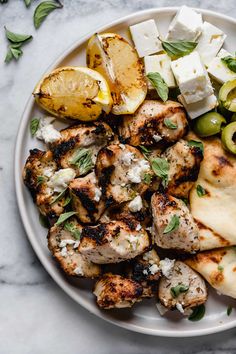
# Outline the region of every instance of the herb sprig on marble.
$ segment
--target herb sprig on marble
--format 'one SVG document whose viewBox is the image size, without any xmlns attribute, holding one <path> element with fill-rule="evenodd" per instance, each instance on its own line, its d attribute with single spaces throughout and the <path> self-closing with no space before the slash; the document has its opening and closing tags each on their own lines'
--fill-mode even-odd
<svg viewBox="0 0 236 354">
<path fill-rule="evenodd" d="M 33 39 L 33 35 L 24 35 L 16 33 L 9 31 L 5 26 L 5 30 L 7 39 L 9 42 L 8 49 L 5 58 L 5 63 L 9 63 L 13 60 L 17 61 L 23 54 L 22 46 L 29 42 L 29 41 Z M 54 0 L 50 1 L 42 1 L 35 9 L 33 17 L 34 25 L 37 30 L 49 14 L 54 10 L 63 8 L 63 6 L 59 0 Z M 32 0 L 23 0 L 26 7 L 28 8 L 32 4 Z M 4 4 L 8 2 L 8 0 L 0 0 L 0 4 Z"/>
</svg>

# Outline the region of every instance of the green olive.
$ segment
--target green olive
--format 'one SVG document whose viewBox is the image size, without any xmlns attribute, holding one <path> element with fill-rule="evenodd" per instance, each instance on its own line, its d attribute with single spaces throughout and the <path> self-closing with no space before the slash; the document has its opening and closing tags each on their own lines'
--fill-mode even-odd
<svg viewBox="0 0 236 354">
<path fill-rule="evenodd" d="M 220 89 L 219 94 L 219 99 L 223 106 L 228 110 L 232 112 L 236 112 L 236 79 L 234 79 L 234 80 L 226 82 Z"/>
<path fill-rule="evenodd" d="M 206 137 L 214 135 L 220 132 L 223 124 L 226 124 L 226 121 L 224 117 L 220 114 L 216 112 L 209 112 L 197 118 L 194 123 L 193 129 L 196 134 L 201 137 Z"/>
<path fill-rule="evenodd" d="M 226 149 L 234 154 L 236 154 L 236 144 L 234 140 L 234 134 L 236 134 L 236 122 L 233 122 L 229 124 L 222 130 L 221 140 L 224 147 Z"/>
<path fill-rule="evenodd" d="M 236 120 L 236 113 L 234 113 L 231 117 L 230 121 L 233 122 L 235 122 Z"/>
<path fill-rule="evenodd" d="M 221 101 L 220 100 L 217 108 L 217 110 L 218 112 L 225 117 L 225 118 L 230 120 L 231 117 L 233 113 L 226 109 L 223 105 Z"/>
</svg>

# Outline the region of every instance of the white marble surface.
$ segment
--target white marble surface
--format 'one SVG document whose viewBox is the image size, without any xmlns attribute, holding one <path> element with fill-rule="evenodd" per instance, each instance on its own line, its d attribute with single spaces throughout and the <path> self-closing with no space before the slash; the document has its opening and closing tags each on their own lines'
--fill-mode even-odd
<svg viewBox="0 0 236 354">
<path fill-rule="evenodd" d="M 32 15 L 37 1 L 26 11 L 22 0 L 9 0 L 8 4 L 0 6 L 0 179 L 1 213 L 0 233 L 1 237 L 0 250 L 0 354 L 46 354 L 78 353 L 89 354 L 128 353 L 138 354 L 147 353 L 220 354 L 236 353 L 236 330 L 210 336 L 191 339 L 167 339 L 150 337 L 125 331 L 94 317 L 75 303 L 57 287 L 39 263 L 28 242 L 19 217 L 15 197 L 13 175 L 14 146 L 20 118 L 29 95 L 37 81 L 48 66 L 63 50 L 84 34 L 101 25 L 126 14 L 149 7 L 178 5 L 174 0 L 64 0 L 64 9 L 53 13 L 38 31 L 33 30 Z M 5 25 L 12 31 L 34 34 L 34 40 L 24 48 L 24 54 L 18 63 L 3 64 L 7 44 L 5 39 L 3 27 Z M 197 0 L 193 1 L 179 0 L 178 4 L 184 4 L 212 9 L 236 17 L 235 0 L 220 0 L 216 2 L 209 0 Z"/>
</svg>

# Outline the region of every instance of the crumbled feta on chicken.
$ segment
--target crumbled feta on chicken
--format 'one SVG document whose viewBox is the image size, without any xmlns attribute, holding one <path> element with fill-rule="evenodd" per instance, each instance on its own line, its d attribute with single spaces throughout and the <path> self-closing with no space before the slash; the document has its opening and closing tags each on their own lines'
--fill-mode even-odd
<svg viewBox="0 0 236 354">
<path fill-rule="evenodd" d="M 56 141 L 61 138 L 61 135 L 59 131 L 54 128 L 53 124 L 50 124 L 56 119 L 52 117 L 44 117 L 46 118 L 41 118 L 39 122 L 39 126 L 37 131 L 35 135 L 39 140 L 43 140 L 46 143 L 52 143 Z"/>
<path fill-rule="evenodd" d="M 79 266 L 74 269 L 74 273 L 77 275 L 79 275 L 83 276 L 84 274 L 83 270 L 81 266 Z"/>
<path fill-rule="evenodd" d="M 68 255 L 67 248 L 66 246 L 62 248 L 60 253 L 62 257 L 66 257 Z"/>
<path fill-rule="evenodd" d="M 155 135 L 154 133 L 153 138 L 155 141 L 156 142 L 158 142 L 162 140 L 162 137 L 160 135 L 156 134 Z"/>
<path fill-rule="evenodd" d="M 130 26 L 130 30 L 134 44 L 140 58 L 141 58 L 148 55 L 156 53 L 162 50 L 162 47 L 161 42 L 159 39 L 159 34 L 155 21 L 152 19 L 146 21 Z"/>
<path fill-rule="evenodd" d="M 94 194 L 94 200 L 95 202 L 99 202 L 101 198 L 102 194 L 101 188 L 99 188 L 95 187 Z"/>
<path fill-rule="evenodd" d="M 68 184 L 75 178 L 76 174 L 74 170 L 70 168 L 64 168 L 66 169 L 61 169 L 55 172 L 53 176 L 50 179 L 48 183 L 49 187 L 53 188 L 54 192 L 58 192 L 58 193 L 62 192 L 66 187 L 67 189 Z"/>
<path fill-rule="evenodd" d="M 154 72 L 158 72 L 161 76 L 165 82 L 170 88 L 176 86 L 175 80 L 171 69 L 171 61 L 170 57 L 166 54 L 157 54 L 159 55 L 146 56 L 144 57 L 145 71 L 146 75 L 149 73 Z M 148 88 L 150 89 L 154 89 L 154 88 L 150 81 L 148 81 Z"/>
<path fill-rule="evenodd" d="M 176 304 L 176 309 L 182 314 L 184 314 L 184 310 L 182 304 L 178 302 Z"/>
<path fill-rule="evenodd" d="M 214 93 L 213 92 L 213 88 L 212 86 L 206 70 L 201 62 L 200 55 L 196 52 L 192 52 L 191 54 L 187 55 L 176 60 L 172 61 L 171 65 L 172 69 L 180 90 L 187 104 L 189 104 L 200 101 Z"/>
<path fill-rule="evenodd" d="M 218 28 L 210 23 L 205 21 L 203 24 L 202 33 L 197 46 L 195 50 L 200 54 L 201 60 L 207 67 L 210 62 L 217 54 L 222 46 L 226 38 L 226 36 L 223 31 Z"/>
<path fill-rule="evenodd" d="M 159 266 L 163 275 L 167 278 L 169 278 L 172 274 L 175 262 L 175 260 L 172 260 L 168 258 L 164 258 L 166 259 L 162 260 L 159 262 Z"/>
<path fill-rule="evenodd" d="M 121 157 L 121 161 L 123 162 L 125 166 L 130 166 L 131 162 L 136 160 L 134 155 L 135 154 L 129 151 L 124 151 Z"/>
<path fill-rule="evenodd" d="M 129 210 L 132 212 L 137 212 L 141 210 L 143 206 L 142 201 L 141 195 L 140 197 L 139 195 L 135 197 L 128 205 Z"/>
<path fill-rule="evenodd" d="M 211 77 L 220 83 L 223 84 L 228 81 L 236 79 L 236 73 L 232 71 L 228 68 L 226 64 L 223 63 L 221 59 L 227 56 L 232 56 L 230 53 L 223 49 L 221 49 L 217 56 L 209 62 L 208 68 L 207 70 Z"/>
<path fill-rule="evenodd" d="M 135 183 L 141 183 L 143 177 L 146 171 L 150 170 L 150 166 L 147 160 L 143 159 L 141 159 L 129 170 L 127 176 L 130 182 Z"/>
<path fill-rule="evenodd" d="M 156 274 L 159 270 L 159 268 L 157 264 L 154 264 L 150 266 L 149 269 L 149 270 L 152 275 Z"/>
<path fill-rule="evenodd" d="M 178 99 L 185 108 L 187 112 L 189 117 L 192 119 L 194 119 L 198 117 L 203 114 L 208 112 L 215 108 L 218 104 L 217 97 L 213 94 L 210 96 L 209 96 L 202 100 L 194 103 L 188 104 L 186 102 L 183 96 L 181 95 L 178 96 Z"/>
<path fill-rule="evenodd" d="M 177 41 L 181 40 L 190 41 L 195 41 L 199 36 L 201 34 L 203 22 L 202 21 L 202 15 L 198 13 L 192 9 L 186 6 L 182 6 L 179 10 L 174 18 L 171 23 L 168 30 L 167 39 L 169 41 Z"/>
</svg>

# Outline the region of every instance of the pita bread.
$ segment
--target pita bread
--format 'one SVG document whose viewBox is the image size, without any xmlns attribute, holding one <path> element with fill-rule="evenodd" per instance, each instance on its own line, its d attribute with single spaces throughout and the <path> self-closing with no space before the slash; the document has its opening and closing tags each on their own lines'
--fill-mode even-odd
<svg viewBox="0 0 236 354">
<path fill-rule="evenodd" d="M 236 245 L 236 159 L 233 155 L 226 152 L 222 147 L 220 139 L 215 138 L 203 140 L 204 146 L 204 158 L 201 164 L 199 175 L 197 180 L 190 193 L 190 210 L 199 228 L 200 246 L 200 250 L 208 250 L 221 247 Z M 197 185 L 202 186 L 206 192 L 205 196 L 199 197 L 197 193 Z"/>
<path fill-rule="evenodd" d="M 203 276 L 207 280 L 210 285 L 222 294 L 229 296 L 236 299 L 236 247 L 229 247 L 225 248 L 202 252 L 191 258 L 186 260 L 185 263 L 191 267 Z"/>
</svg>

